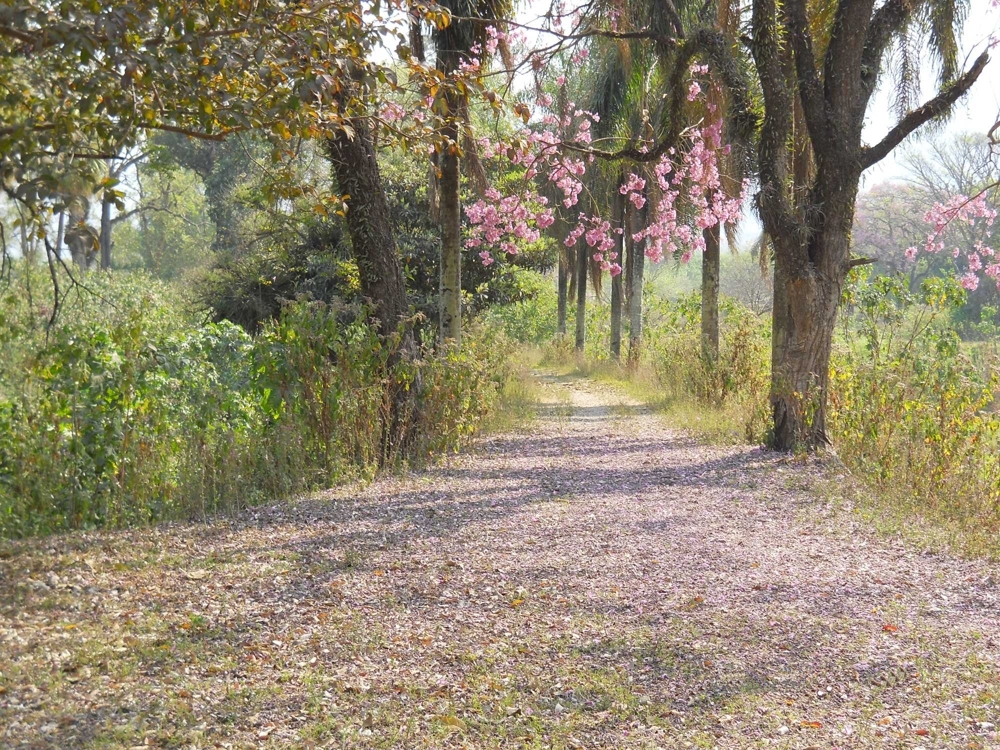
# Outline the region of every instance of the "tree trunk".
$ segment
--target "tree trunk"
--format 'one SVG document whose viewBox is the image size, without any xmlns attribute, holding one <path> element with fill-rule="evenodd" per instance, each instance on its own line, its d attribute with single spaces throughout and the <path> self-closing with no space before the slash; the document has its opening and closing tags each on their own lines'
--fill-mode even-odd
<svg viewBox="0 0 1000 750">
<path fill-rule="evenodd" d="M 557 318 L 557 332 L 560 338 L 565 338 L 567 321 L 567 302 L 570 271 L 565 254 L 562 247 L 559 248 L 558 269 L 558 295 Z"/>
<path fill-rule="evenodd" d="M 630 283 L 630 292 L 629 313 L 630 317 L 628 361 L 631 366 L 636 365 L 640 359 L 642 346 L 642 318 L 643 306 L 642 302 L 645 253 L 645 239 L 631 241 L 631 258 L 629 265 L 631 278 Z M 634 210 L 631 215 L 630 234 L 634 235 L 645 229 L 648 212 L 648 202 L 640 209 Z"/>
<path fill-rule="evenodd" d="M 449 339 L 460 345 L 461 341 L 461 222 L 460 185 L 460 162 L 457 150 L 458 135 L 457 128 L 449 126 L 445 133 L 449 141 L 439 159 L 441 174 L 439 184 L 439 218 L 441 233 L 440 295 L 439 299 L 440 337 L 442 342 Z"/>
<path fill-rule="evenodd" d="M 586 332 L 586 300 L 589 260 L 588 246 L 583 242 L 579 242 L 576 258 L 576 283 L 577 301 L 575 322 L 576 326 L 575 335 L 575 348 L 577 352 L 582 354 L 585 346 Z"/>
<path fill-rule="evenodd" d="M 95 242 L 98 236 L 93 229 L 82 223 L 78 223 L 65 233 L 65 241 L 70 250 L 72 260 L 81 272 L 86 272 L 91 266 L 91 260 L 94 254 Z"/>
<path fill-rule="evenodd" d="M 717 362 L 719 355 L 719 299 L 721 223 L 703 230 L 705 245 L 702 260 L 701 309 L 701 332 L 702 354 L 706 362 Z"/>
<path fill-rule="evenodd" d="M 613 360 L 619 362 L 621 355 L 623 287 L 622 274 L 620 273 L 612 277 L 610 324 L 610 353 Z M 624 215 L 625 199 L 618 189 L 615 189 L 612 204 L 612 219 L 611 223 L 615 242 L 616 261 L 620 264 L 624 264 Z"/>
<path fill-rule="evenodd" d="M 772 371 L 770 399 L 773 413 L 773 431 L 770 443 L 774 449 L 783 451 L 818 447 L 829 443 L 825 423 L 831 351 L 837 311 L 848 266 L 847 233 L 834 233 L 844 236 L 830 236 L 820 239 L 825 249 L 811 248 L 814 256 L 825 261 L 819 266 L 810 264 L 798 271 L 787 261 L 788 253 L 778 250 L 775 257 L 774 300 L 772 323 Z"/>
<path fill-rule="evenodd" d="M 393 367 L 402 360 L 416 357 L 417 351 L 412 329 L 408 323 L 409 314 L 403 270 L 395 240 L 370 129 L 366 120 L 360 118 L 352 122 L 354 137 L 341 132 L 327 140 L 328 153 L 340 191 L 350 196 L 345 219 L 359 273 L 360 290 L 370 303 L 380 337 L 389 342 L 388 364 Z M 392 461 L 397 452 L 404 449 L 409 438 L 413 433 L 413 403 L 421 387 L 419 380 L 411 388 L 396 382 L 389 394 L 388 413 L 382 424 L 380 464 L 384 465 Z M 398 333 L 402 336 L 398 343 L 392 339 Z"/>
<path fill-rule="evenodd" d="M 612 277 L 611 300 L 611 316 L 610 351 L 612 359 L 616 362 L 620 361 L 621 355 L 623 290 L 622 276 L 620 273 Z"/>
<path fill-rule="evenodd" d="M 350 196 L 345 219 L 359 273 L 361 291 L 373 307 L 373 312 L 381 337 L 391 336 L 408 316 L 408 309 L 403 271 L 389 218 L 389 212 L 367 121 L 359 119 L 352 123 L 355 133 L 353 138 L 341 132 L 327 140 L 328 153 L 340 191 Z M 412 342 L 412 333 L 408 326 L 404 330 L 404 345 Z"/>
<path fill-rule="evenodd" d="M 809 5 L 805 0 L 753 0 L 748 39 L 764 108 L 757 151 L 758 214 L 775 248 L 776 275 L 773 325 L 771 401 L 774 419 L 771 443 L 776 449 L 816 448 L 827 442 L 825 416 L 831 345 L 841 290 L 850 267 L 849 243 L 860 174 L 880 161 L 920 126 L 948 111 L 979 77 L 990 57 L 985 50 L 965 72 L 947 82 L 936 95 L 900 118 L 881 141 L 869 146 L 861 144 L 865 118 L 885 59 L 899 37 L 924 10 L 917 3 L 838 3 L 835 21 L 830 27 L 821 66 L 817 64 Z"/>
<path fill-rule="evenodd" d="M 113 205 L 109 197 L 105 195 L 102 199 L 100 233 L 99 237 L 100 257 L 100 269 L 106 271 L 111 269 L 112 233 L 112 221 L 111 210 Z"/>
<path fill-rule="evenodd" d="M 56 255 L 61 258 L 62 249 L 65 239 L 66 212 L 64 210 L 59 212 L 55 249 Z"/>
<path fill-rule="evenodd" d="M 630 203 L 626 202 L 624 206 L 624 211 L 622 224 L 623 230 L 623 257 L 622 261 L 623 275 L 623 315 L 627 320 L 631 319 L 632 284 L 633 278 L 634 243 L 631 237 L 632 216 L 634 209 Z"/>
</svg>

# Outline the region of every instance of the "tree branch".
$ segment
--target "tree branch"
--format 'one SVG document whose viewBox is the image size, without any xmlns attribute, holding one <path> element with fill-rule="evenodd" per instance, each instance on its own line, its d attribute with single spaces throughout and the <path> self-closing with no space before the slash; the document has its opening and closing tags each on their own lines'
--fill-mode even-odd
<svg viewBox="0 0 1000 750">
<path fill-rule="evenodd" d="M 6 25 L 0 25 L 0 37 L 6 37 L 15 39 L 27 45 L 34 46 L 38 40 L 38 35 L 25 32 L 19 30 Z"/>
<path fill-rule="evenodd" d="M 182 214 L 169 208 L 153 205 L 139 206 L 124 212 L 111 219 L 111 224 L 114 226 L 134 216 L 149 212 L 156 213 L 161 213 L 176 219 L 191 227 L 198 227 L 197 223 L 191 220 Z"/>
<path fill-rule="evenodd" d="M 184 135 L 194 139 L 218 142 L 224 142 L 228 136 L 241 130 L 240 128 L 233 128 L 217 134 L 211 134 L 186 128 L 164 124 L 139 124 L 137 127 L 148 130 L 157 130 Z"/>
<path fill-rule="evenodd" d="M 753 4 L 750 47 L 757 69 L 764 101 L 764 120 L 760 138 L 759 155 L 760 190 L 757 197 L 757 206 L 766 232 L 772 237 L 793 237 L 801 235 L 805 228 L 795 216 L 787 194 L 787 182 L 789 175 L 789 140 L 792 126 L 793 92 L 787 82 L 788 52 L 781 42 L 778 27 L 778 13 L 775 0 L 759 0 Z"/>
<path fill-rule="evenodd" d="M 784 4 L 785 25 L 789 35 L 794 58 L 799 93 L 807 126 L 814 150 L 819 153 L 829 152 L 831 145 L 830 123 L 827 114 L 823 86 L 816 65 L 812 39 L 810 34 L 806 8 L 804 0 L 787 0 Z"/>
<path fill-rule="evenodd" d="M 668 17 L 676 32 L 679 39 L 685 37 L 682 20 L 672 0 L 660 0 L 663 9 Z"/>
<path fill-rule="evenodd" d="M 967 92 L 979 77 L 989 60 L 988 52 L 983 52 L 966 73 L 944 88 L 933 98 L 917 109 L 910 112 L 897 123 L 878 144 L 863 149 L 861 155 L 862 169 L 867 169 L 882 160 L 912 132 L 930 120 L 947 112 L 956 101 Z"/>
</svg>

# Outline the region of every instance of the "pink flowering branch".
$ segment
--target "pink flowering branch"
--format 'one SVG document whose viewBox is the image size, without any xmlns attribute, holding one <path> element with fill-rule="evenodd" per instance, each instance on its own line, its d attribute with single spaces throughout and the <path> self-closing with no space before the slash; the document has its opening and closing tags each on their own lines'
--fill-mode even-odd
<svg viewBox="0 0 1000 750">
<path fill-rule="evenodd" d="M 731 198 L 723 188 L 720 172 L 720 159 L 729 153 L 729 146 L 722 143 L 722 121 L 711 105 L 706 105 L 710 120 L 681 131 L 674 140 L 676 146 L 662 146 L 662 153 L 650 155 L 645 145 L 634 149 L 652 164 L 650 176 L 657 188 L 648 226 L 633 234 L 635 241 L 645 240 L 646 255 L 654 262 L 677 253 L 685 263 L 695 251 L 704 250 L 703 230 L 738 219 L 750 184 L 745 181 L 739 195 Z M 486 139 L 480 140 L 480 151 L 489 158 L 503 157 L 523 169 L 526 180 L 539 180 L 555 188 L 564 210 L 576 207 L 586 189 L 587 175 L 601 152 L 593 148 L 592 125 L 599 120 L 595 114 L 576 108 L 572 102 L 563 102 L 558 113 L 551 110 L 552 95 L 539 94 L 533 124 L 522 129 L 510 143 L 492 143 Z M 484 263 L 494 263 L 493 250 L 516 254 L 518 242 L 538 239 L 537 228 L 543 229 L 554 221 L 550 209 L 533 212 L 532 205 L 546 207 L 546 202 L 531 189 L 505 196 L 495 191 L 466 211 L 472 228 L 465 246 L 479 250 Z M 613 276 L 622 272 L 615 235 L 623 232 L 597 213 L 578 212 L 563 242 L 570 248 L 582 241 L 592 250 L 591 258 Z M 618 190 L 637 210 L 647 203 L 647 179 L 630 171 Z M 705 99 L 700 85 L 693 77 L 686 88 L 689 101 Z M 691 76 L 707 73 L 705 66 L 691 66 Z M 556 85 L 566 85 L 561 76 Z"/>
<path fill-rule="evenodd" d="M 957 195 L 943 203 L 937 202 L 925 215 L 923 220 L 931 226 L 922 250 L 928 253 L 936 254 L 946 250 L 945 234 L 947 229 L 958 222 L 972 226 L 981 221 L 988 227 L 992 226 L 997 216 L 997 210 L 987 203 L 987 195 L 990 190 L 999 187 L 1000 183 L 994 183 L 971 197 Z M 1000 289 L 1000 264 L 997 260 L 997 252 L 982 241 L 976 241 L 971 248 L 964 251 L 967 271 L 959 277 L 962 286 L 969 291 L 977 290 L 982 276 L 990 277 Z M 914 246 L 904 250 L 908 260 L 915 261 L 918 256 L 918 248 Z M 957 258 L 964 254 L 962 248 L 955 246 L 951 250 L 952 257 Z"/>
</svg>

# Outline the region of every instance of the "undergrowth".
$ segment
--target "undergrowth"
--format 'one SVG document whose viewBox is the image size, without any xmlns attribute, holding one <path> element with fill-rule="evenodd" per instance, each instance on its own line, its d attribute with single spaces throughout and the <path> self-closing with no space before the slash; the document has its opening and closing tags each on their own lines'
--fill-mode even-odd
<svg viewBox="0 0 1000 750">
<path fill-rule="evenodd" d="M 918 292 L 911 292 L 902 277 L 861 277 L 847 291 L 848 312 L 843 317 L 844 330 L 832 369 L 829 426 L 839 456 L 872 491 L 862 493 L 859 503 L 862 511 L 886 530 L 903 534 L 935 546 L 945 545 L 970 554 L 1000 557 L 1000 417 L 995 397 L 1000 387 L 1000 358 L 987 347 L 961 342 L 948 314 L 961 306 L 966 295 L 956 282 L 929 278 Z"/>
<path fill-rule="evenodd" d="M 290 302 L 256 337 L 229 322 L 209 323 L 187 312 L 172 288 L 143 276 L 117 274 L 87 279 L 92 290 L 68 300 L 55 327 L 44 327 L 45 310 L 33 306 L 12 292 L 0 299 L 0 334 L 5 355 L 0 365 L 0 537 L 18 537 L 71 529 L 116 527 L 227 512 L 338 482 L 371 478 L 378 468 L 420 464 L 464 445 L 494 410 L 513 373 L 507 340 L 481 327 L 472 332 L 461 350 L 421 351 L 415 359 L 398 358 L 359 317 L 319 302 Z M 405 449 L 387 453 L 383 429 L 390 423 Z M 393 417 L 391 407 L 401 396 L 407 405 Z"/>
</svg>

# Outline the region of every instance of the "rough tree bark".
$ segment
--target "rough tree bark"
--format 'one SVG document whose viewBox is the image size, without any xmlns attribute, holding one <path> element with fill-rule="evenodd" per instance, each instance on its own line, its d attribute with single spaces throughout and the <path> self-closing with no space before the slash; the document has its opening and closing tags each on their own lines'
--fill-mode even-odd
<svg viewBox="0 0 1000 750">
<path fill-rule="evenodd" d="M 563 339 L 567 332 L 567 307 L 571 267 L 563 240 L 565 236 L 565 222 L 558 218 L 556 236 L 558 244 L 558 250 L 557 290 L 558 295 L 557 308 L 557 333 Z"/>
<path fill-rule="evenodd" d="M 919 126 L 944 113 L 973 85 L 989 58 L 985 51 L 965 73 L 944 85 L 934 98 L 906 115 L 874 146 L 862 146 L 861 134 L 868 105 L 893 38 L 905 29 L 924 4 L 910 0 L 887 0 L 876 8 L 873 0 L 837 4 L 824 55 L 818 56 L 811 30 L 807 0 L 753 0 L 750 45 L 763 94 L 764 118 L 758 153 L 760 191 L 757 198 L 762 223 L 775 248 L 775 303 L 773 325 L 771 404 L 774 418 L 771 446 L 780 450 L 818 447 L 828 442 L 825 423 L 831 343 L 841 291 L 852 264 L 849 240 L 860 176 L 864 170 L 878 162 Z M 808 185 L 797 184 L 791 149 L 795 107 L 800 106 L 814 165 Z"/>
<path fill-rule="evenodd" d="M 409 317 L 404 275 L 395 240 L 370 129 L 366 119 L 358 118 L 351 122 L 353 135 L 342 131 L 327 139 L 327 152 L 341 193 L 350 195 L 345 221 L 351 240 L 353 254 L 358 268 L 361 291 L 371 306 L 380 337 L 390 345 L 388 362 L 396 366 L 402 359 L 416 357 L 416 345 Z M 415 387 L 407 388 L 397 385 L 390 395 L 389 411 L 381 426 L 381 463 L 388 463 L 398 451 L 404 449 L 408 438 L 414 400 L 420 390 L 419 380 Z M 398 332 L 400 341 L 391 340 Z"/>
<path fill-rule="evenodd" d="M 352 122 L 353 137 L 342 131 L 327 140 L 327 150 L 340 191 L 350 196 L 345 219 L 359 273 L 361 292 L 371 305 L 381 337 L 391 336 L 409 316 L 404 277 L 395 240 L 370 130 L 366 120 L 359 118 Z M 412 341 L 412 332 L 407 325 L 404 329 L 404 350 Z"/>
<path fill-rule="evenodd" d="M 441 254 L 439 300 L 440 336 L 442 342 L 449 339 L 460 345 L 461 340 L 461 232 L 460 171 L 460 160 L 458 154 L 458 130 L 456 125 L 448 125 L 443 135 L 449 140 L 439 157 L 440 176 L 439 183 L 439 221 L 441 232 Z"/>
<path fill-rule="evenodd" d="M 100 269 L 107 271 L 111 269 L 112 259 L 112 209 L 113 203 L 109 197 L 106 195 L 102 197 L 100 232 L 99 236 L 100 258 Z"/>
<path fill-rule="evenodd" d="M 719 301 L 720 267 L 721 223 L 703 230 L 705 245 L 702 260 L 701 305 L 701 332 L 702 356 L 708 362 L 715 363 L 719 356 Z"/>
<path fill-rule="evenodd" d="M 54 245 L 56 254 L 61 254 L 65 238 L 66 213 L 63 209 L 59 214 L 55 247 Z"/>
<path fill-rule="evenodd" d="M 634 256 L 633 240 L 630 234 L 630 230 L 634 208 L 630 203 L 626 202 L 622 225 L 624 233 L 622 266 L 623 280 L 623 315 L 625 319 L 630 321 L 631 317 L 632 286 L 633 274 L 632 264 Z"/>
</svg>

